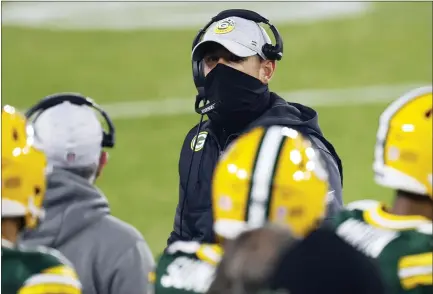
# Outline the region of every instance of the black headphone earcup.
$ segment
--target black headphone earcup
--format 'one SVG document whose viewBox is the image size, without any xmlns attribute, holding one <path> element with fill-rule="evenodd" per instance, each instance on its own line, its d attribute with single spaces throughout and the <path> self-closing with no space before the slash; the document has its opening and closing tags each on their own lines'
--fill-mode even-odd
<svg viewBox="0 0 433 294">
<path fill-rule="evenodd" d="M 200 69 L 199 62 L 197 61 L 192 61 L 192 65 L 193 77 L 194 83 L 196 87 L 200 87 Z"/>
<path fill-rule="evenodd" d="M 271 44 L 266 43 L 266 44 L 263 45 L 262 50 L 264 54 L 268 59 L 273 60 L 281 60 L 281 56 L 278 51 L 276 47 Z"/>
<path fill-rule="evenodd" d="M 112 135 L 103 131 L 103 137 L 102 146 L 105 147 L 110 148 L 114 147 L 114 139 Z"/>
<path fill-rule="evenodd" d="M 203 61 L 193 61 L 193 77 L 196 88 L 204 87 L 205 78 L 204 73 Z"/>
<path fill-rule="evenodd" d="M 204 88 L 205 80 L 204 68 L 204 64 L 203 60 L 199 62 L 198 63 L 199 72 L 200 82 L 201 84 Z"/>
</svg>

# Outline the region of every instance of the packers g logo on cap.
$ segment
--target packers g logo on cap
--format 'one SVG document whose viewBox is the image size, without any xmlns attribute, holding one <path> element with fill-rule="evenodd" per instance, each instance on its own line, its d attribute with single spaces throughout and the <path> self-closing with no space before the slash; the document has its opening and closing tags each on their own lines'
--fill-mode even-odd
<svg viewBox="0 0 433 294">
<path fill-rule="evenodd" d="M 224 19 L 218 22 L 214 30 L 215 33 L 218 34 L 223 34 L 231 32 L 235 27 L 235 23 L 233 19 L 229 18 L 225 19 Z"/>
<path fill-rule="evenodd" d="M 194 148 L 196 137 L 195 135 L 191 142 L 191 149 L 196 152 L 201 150 L 204 146 L 208 132 L 204 131 L 205 132 L 200 132 L 198 136 L 197 144 L 196 145 L 194 150 Z"/>
</svg>

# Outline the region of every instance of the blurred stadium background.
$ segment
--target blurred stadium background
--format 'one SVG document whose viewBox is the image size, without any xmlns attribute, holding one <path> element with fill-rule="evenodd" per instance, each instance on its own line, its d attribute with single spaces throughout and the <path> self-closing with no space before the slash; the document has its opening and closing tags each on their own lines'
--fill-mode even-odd
<svg viewBox="0 0 433 294">
<path fill-rule="evenodd" d="M 340 3 L 309 2 L 285 3 L 128 3 L 2 2 L 2 104 L 10 103 L 23 110 L 46 95 L 62 91 L 71 91 L 84 93 L 103 105 L 115 119 L 117 130 L 117 147 L 110 154 L 110 162 L 98 184 L 109 198 L 113 214 L 134 225 L 145 235 L 155 255 L 161 251 L 171 230 L 178 194 L 177 164 L 182 141 L 186 133 L 200 118 L 193 110 L 195 91 L 192 80 L 190 64 L 191 42 L 198 28 L 224 8 L 253 8 L 277 24 L 285 42 L 285 55 L 271 84 L 273 90 L 284 94 L 286 99 L 299 101 L 317 108 L 323 131 L 332 141 L 343 159 L 345 172 L 344 195 L 345 202 L 371 197 L 389 201 L 391 194 L 373 183 L 372 161 L 377 119 L 388 102 L 412 87 L 432 83 L 432 4 L 427 2 L 407 3 Z"/>
</svg>

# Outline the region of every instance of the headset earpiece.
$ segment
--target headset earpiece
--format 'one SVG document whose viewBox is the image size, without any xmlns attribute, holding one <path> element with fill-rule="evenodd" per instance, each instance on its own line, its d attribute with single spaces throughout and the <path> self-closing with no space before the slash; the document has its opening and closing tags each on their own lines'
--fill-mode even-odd
<svg viewBox="0 0 433 294">
<path fill-rule="evenodd" d="M 205 81 L 204 78 L 204 74 L 203 61 L 200 60 L 192 63 L 194 73 L 198 73 L 193 75 L 195 85 L 199 85 L 203 86 Z"/>
<path fill-rule="evenodd" d="M 279 50 L 276 49 L 275 46 L 274 46 L 270 44 L 264 44 L 263 48 L 262 49 L 263 53 L 268 59 L 273 60 L 281 60 L 282 56 L 279 54 Z"/>
</svg>

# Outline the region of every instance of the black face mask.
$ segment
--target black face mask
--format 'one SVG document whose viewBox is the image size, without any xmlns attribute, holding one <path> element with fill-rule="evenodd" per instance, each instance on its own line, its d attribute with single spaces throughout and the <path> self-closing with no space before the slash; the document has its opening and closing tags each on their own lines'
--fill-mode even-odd
<svg viewBox="0 0 433 294">
<path fill-rule="evenodd" d="M 259 80 L 247 74 L 222 64 L 219 64 L 206 76 L 204 88 L 206 97 L 210 102 L 219 102 L 217 109 L 207 114 L 212 123 L 230 132 L 236 132 L 240 131 L 250 123 L 259 117 L 268 107 L 270 103 L 270 95 L 268 87 Z"/>
</svg>

